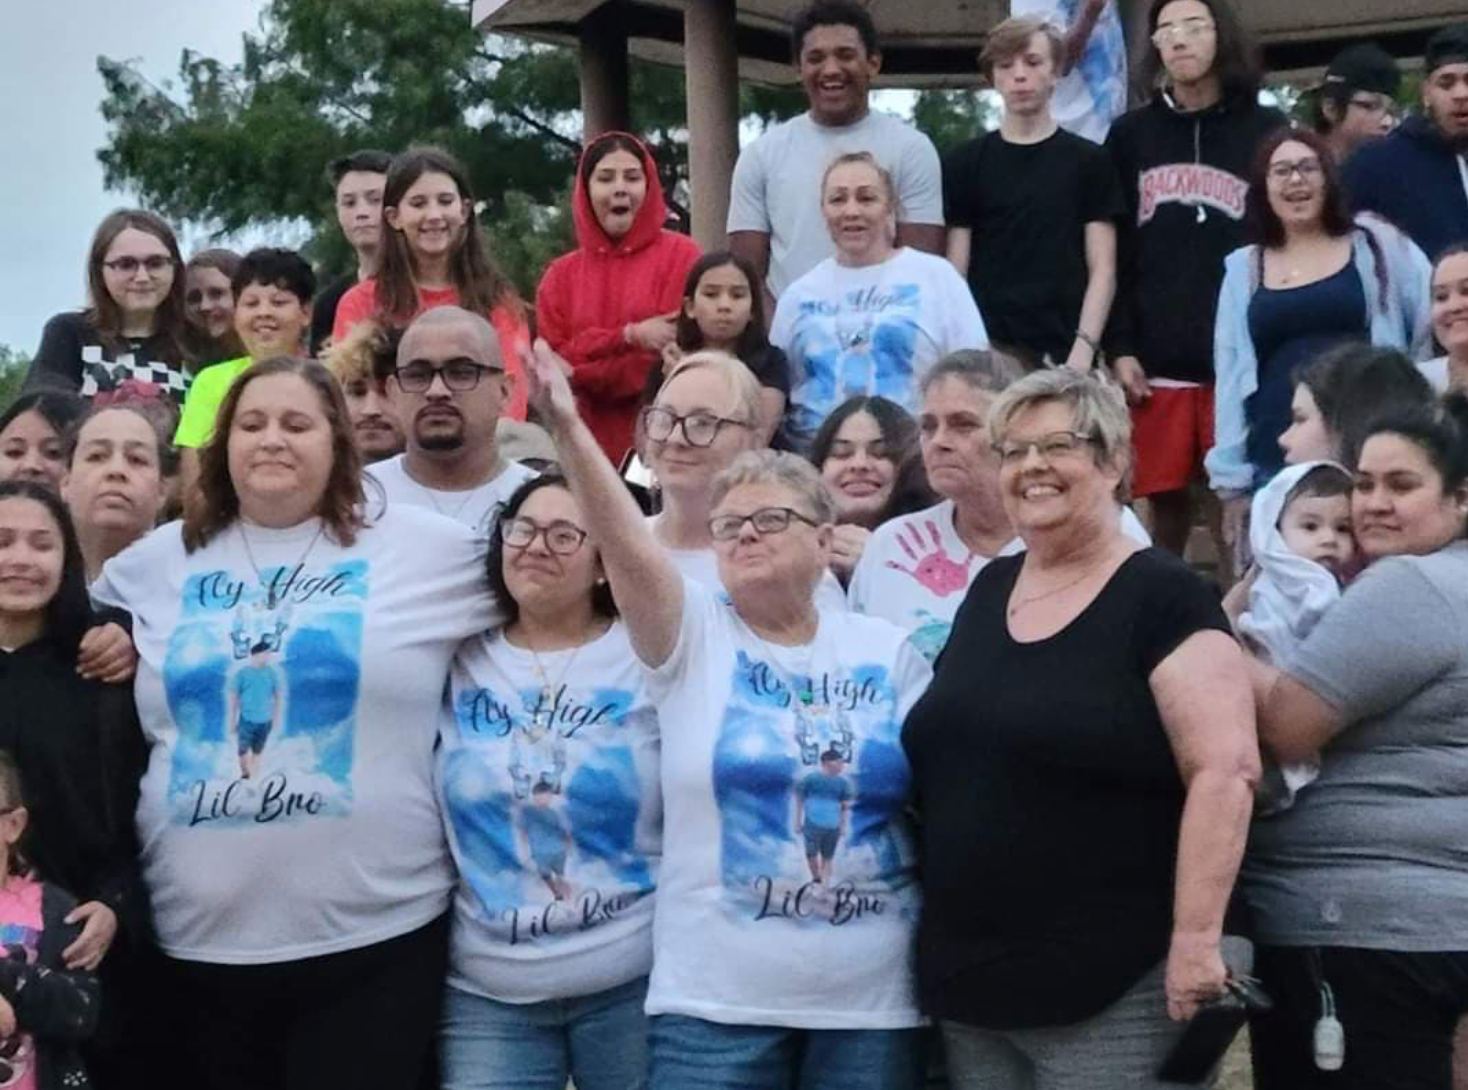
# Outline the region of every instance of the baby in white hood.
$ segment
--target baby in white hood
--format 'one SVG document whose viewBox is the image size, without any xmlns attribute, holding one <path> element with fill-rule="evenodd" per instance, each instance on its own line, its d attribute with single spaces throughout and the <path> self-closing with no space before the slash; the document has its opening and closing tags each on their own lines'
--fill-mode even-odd
<svg viewBox="0 0 1468 1090">
<path fill-rule="evenodd" d="M 1330 462 L 1317 461 L 1286 467 L 1255 494 L 1251 510 L 1250 541 L 1257 573 L 1249 592 L 1247 609 L 1238 620 L 1240 633 L 1264 659 L 1281 666 L 1340 596 L 1342 580 L 1354 561 L 1356 548 L 1351 522 L 1350 501 L 1354 478 L 1343 466 Z M 1273 813 L 1289 808 L 1296 793 L 1316 777 L 1319 764 L 1312 762 L 1268 769 L 1260 787 L 1259 813 Z"/>
</svg>

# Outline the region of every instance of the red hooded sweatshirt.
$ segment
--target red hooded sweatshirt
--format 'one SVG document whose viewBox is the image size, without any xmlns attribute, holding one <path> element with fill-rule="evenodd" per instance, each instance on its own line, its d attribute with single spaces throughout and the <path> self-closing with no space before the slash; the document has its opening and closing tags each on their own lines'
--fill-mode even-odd
<svg viewBox="0 0 1468 1090">
<path fill-rule="evenodd" d="M 637 407 L 650 368 L 660 364 L 653 353 L 628 343 L 623 333 L 628 324 L 679 310 L 686 275 L 701 253 L 691 238 L 662 228 L 668 214 L 655 163 L 644 145 L 638 141 L 647 181 L 646 195 L 627 234 L 617 240 L 609 237 L 596 219 L 579 164 L 572 211 L 580 248 L 558 258 L 546 270 L 536 292 L 538 331 L 573 367 L 571 382 L 582 416 L 610 459 L 617 464 L 632 444 Z"/>
</svg>

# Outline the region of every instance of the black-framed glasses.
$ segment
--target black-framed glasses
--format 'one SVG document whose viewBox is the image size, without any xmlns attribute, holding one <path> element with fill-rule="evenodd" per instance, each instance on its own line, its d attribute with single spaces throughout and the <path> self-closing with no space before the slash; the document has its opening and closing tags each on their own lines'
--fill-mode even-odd
<svg viewBox="0 0 1468 1090">
<path fill-rule="evenodd" d="M 1068 430 L 1049 433 L 1032 440 L 995 442 L 991 446 L 1004 465 L 1013 465 L 1024 461 L 1033 449 L 1046 461 L 1062 460 L 1075 455 L 1085 446 L 1096 442 L 1095 437 Z"/>
<path fill-rule="evenodd" d="M 566 520 L 557 520 L 543 526 L 526 517 L 513 517 L 500 520 L 499 531 L 505 544 L 512 547 L 522 549 L 530 547 L 537 537 L 543 537 L 548 551 L 561 556 L 569 556 L 578 551 L 587 538 L 587 532 Z"/>
<path fill-rule="evenodd" d="M 130 276 L 135 274 L 141 266 L 148 274 L 155 276 L 174 265 L 171 257 L 160 255 L 151 255 L 144 258 L 126 256 L 102 262 L 105 267 L 115 272 Z"/>
<path fill-rule="evenodd" d="M 1154 46 L 1160 49 L 1175 41 L 1190 41 L 1198 39 L 1215 29 L 1215 24 L 1210 20 L 1200 16 L 1193 16 L 1171 23 L 1158 26 L 1151 36 L 1151 40 Z"/>
<path fill-rule="evenodd" d="M 792 518 L 813 527 L 820 526 L 818 522 L 796 510 L 788 507 L 765 507 L 746 514 L 732 514 L 717 516 L 709 520 L 710 534 L 715 541 L 729 541 L 738 537 L 745 523 L 751 523 L 758 535 L 777 534 L 788 530 Z"/>
<path fill-rule="evenodd" d="M 1317 156 L 1311 156 L 1294 161 L 1283 161 L 1270 163 L 1266 171 L 1270 179 L 1280 182 L 1286 182 L 1297 173 L 1302 181 L 1314 181 L 1323 175 L 1323 165 Z"/>
<path fill-rule="evenodd" d="M 393 373 L 400 388 L 405 392 L 413 393 L 427 391 L 432 385 L 435 377 L 441 377 L 444 384 L 450 391 L 460 392 L 475 389 L 485 374 L 499 374 L 503 369 L 489 366 L 467 358 L 455 358 L 436 366 L 424 360 L 415 360 L 396 369 Z"/>
<path fill-rule="evenodd" d="M 648 439 L 657 442 L 663 442 L 669 439 L 676 428 L 681 427 L 686 444 L 695 447 L 708 447 L 714 442 L 720 430 L 725 426 L 750 427 L 749 422 L 700 411 L 684 415 L 678 414 L 668 409 L 655 406 L 650 406 L 642 410 L 641 418 L 644 431 Z"/>
</svg>

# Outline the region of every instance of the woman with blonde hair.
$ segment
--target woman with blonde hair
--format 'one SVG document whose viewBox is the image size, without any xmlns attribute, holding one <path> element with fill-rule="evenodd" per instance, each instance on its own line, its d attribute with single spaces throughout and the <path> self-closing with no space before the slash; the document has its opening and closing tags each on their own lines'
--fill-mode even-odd
<svg viewBox="0 0 1468 1090">
<path fill-rule="evenodd" d="M 853 395 L 882 395 L 914 414 L 918 406 L 918 383 L 928 367 L 953 350 L 989 347 L 984 324 L 966 283 L 945 259 L 896 244 L 897 204 L 892 178 L 868 152 L 844 154 L 832 162 L 822 181 L 821 207 L 836 253 L 790 285 L 778 299 L 769 339 L 789 357 L 792 384 L 786 426 L 793 443 L 806 448 L 824 419 L 838 405 Z"/>
</svg>

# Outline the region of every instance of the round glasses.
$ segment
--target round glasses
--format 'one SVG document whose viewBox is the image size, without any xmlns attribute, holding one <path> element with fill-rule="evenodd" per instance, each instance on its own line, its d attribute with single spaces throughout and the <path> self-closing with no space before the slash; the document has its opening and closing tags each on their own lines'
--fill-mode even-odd
<svg viewBox="0 0 1468 1090">
<path fill-rule="evenodd" d="M 586 539 L 588 533 L 570 522 L 559 520 L 543 526 L 526 517 L 513 517 L 500 520 L 499 531 L 505 545 L 521 549 L 530 547 L 537 537 L 543 537 L 548 551 L 561 556 L 568 556 L 577 552 Z"/>
<path fill-rule="evenodd" d="M 436 367 L 424 360 L 416 360 L 396 369 L 394 375 L 399 386 L 405 392 L 415 393 L 427 391 L 432 385 L 435 377 L 440 377 L 448 390 L 458 392 L 474 389 L 485 374 L 498 374 L 502 369 L 488 366 L 466 358 L 452 359 Z"/>
<path fill-rule="evenodd" d="M 725 418 L 709 412 L 696 412 L 685 415 L 680 415 L 668 409 L 650 405 L 642 411 L 641 418 L 644 431 L 648 439 L 655 442 L 663 442 L 670 439 L 675 429 L 681 428 L 686 444 L 695 447 L 708 447 L 714 442 L 720 430 L 726 425 L 749 427 L 749 422 L 730 418 Z"/>
</svg>

